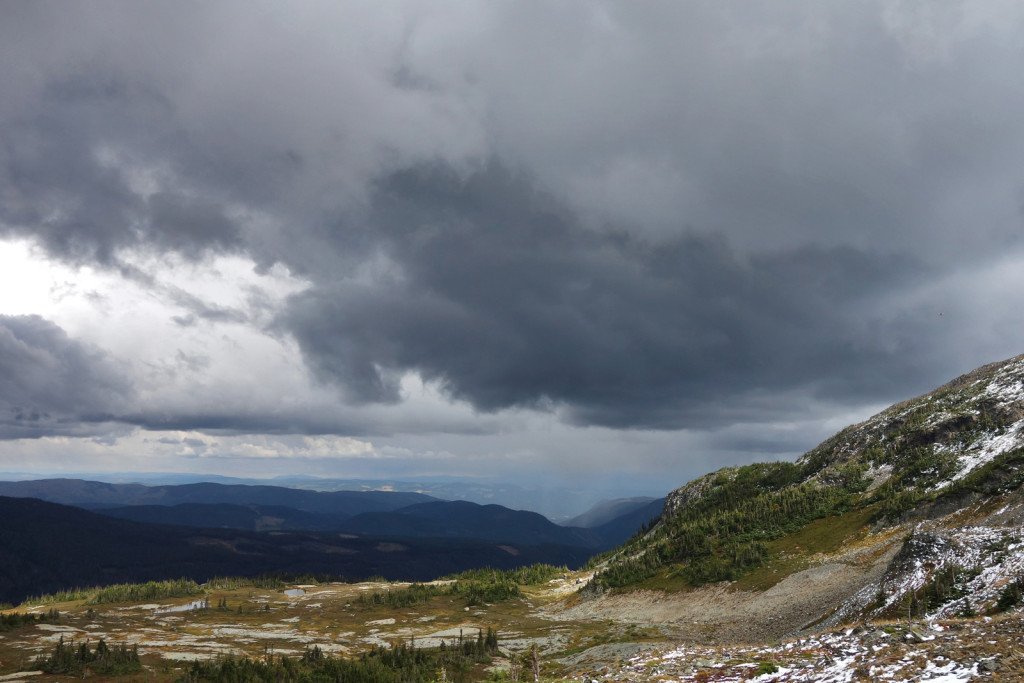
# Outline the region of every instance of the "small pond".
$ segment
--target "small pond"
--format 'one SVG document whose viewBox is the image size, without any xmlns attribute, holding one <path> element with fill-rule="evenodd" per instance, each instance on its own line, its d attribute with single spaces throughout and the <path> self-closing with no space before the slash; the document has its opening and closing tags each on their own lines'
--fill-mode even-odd
<svg viewBox="0 0 1024 683">
<path fill-rule="evenodd" d="M 205 599 L 201 599 L 189 603 L 185 605 L 154 610 L 155 614 L 171 613 L 178 612 L 183 612 L 201 609 L 209 605 Z"/>
</svg>

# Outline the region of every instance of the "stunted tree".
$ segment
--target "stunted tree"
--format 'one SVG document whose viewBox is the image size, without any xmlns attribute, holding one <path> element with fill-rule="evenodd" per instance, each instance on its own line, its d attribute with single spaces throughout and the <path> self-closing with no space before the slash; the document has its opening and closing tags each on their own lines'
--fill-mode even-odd
<svg viewBox="0 0 1024 683">
<path fill-rule="evenodd" d="M 509 678 L 512 683 L 519 683 L 520 677 L 523 667 L 523 663 L 521 657 L 515 653 L 509 655 Z"/>
</svg>

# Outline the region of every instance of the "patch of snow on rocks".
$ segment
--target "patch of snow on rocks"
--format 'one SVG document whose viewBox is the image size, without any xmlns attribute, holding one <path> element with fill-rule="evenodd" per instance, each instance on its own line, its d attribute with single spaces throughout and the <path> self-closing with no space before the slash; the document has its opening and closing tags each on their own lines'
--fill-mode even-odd
<svg viewBox="0 0 1024 683">
<path fill-rule="evenodd" d="M 983 466 L 1004 453 L 1024 445 L 1024 418 L 998 432 L 992 433 L 986 433 L 965 447 L 960 448 L 950 445 L 935 445 L 936 452 L 959 452 L 959 471 L 949 479 L 934 486 L 931 490 L 936 491 L 950 484 L 963 478 L 978 468 Z"/>
<path fill-rule="evenodd" d="M 779 646 L 754 646 L 730 648 L 726 650 L 687 645 L 664 651 L 647 652 L 633 657 L 619 671 L 613 672 L 614 680 L 654 681 L 659 680 L 693 681 L 704 680 L 740 681 L 744 680 L 800 682 L 845 683 L 856 680 L 917 680 L 950 683 L 971 681 L 977 679 L 979 666 L 977 661 L 953 661 L 943 654 L 943 648 L 930 645 L 936 635 L 920 637 L 908 627 L 907 639 L 876 629 L 852 629 L 805 638 Z M 775 670 L 754 676 L 752 660 L 771 664 Z"/>
</svg>

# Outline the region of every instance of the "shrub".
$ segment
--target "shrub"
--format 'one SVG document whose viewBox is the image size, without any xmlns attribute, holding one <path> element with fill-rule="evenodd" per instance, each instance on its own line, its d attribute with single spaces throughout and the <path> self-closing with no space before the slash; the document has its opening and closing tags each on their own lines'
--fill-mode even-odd
<svg viewBox="0 0 1024 683">
<path fill-rule="evenodd" d="M 996 604 L 996 610 L 1000 612 L 1006 612 L 1020 604 L 1024 596 L 1024 577 L 1018 577 L 1007 584 L 1003 589 Z"/>
<path fill-rule="evenodd" d="M 87 669 L 97 674 L 108 675 L 121 675 L 141 670 L 141 664 L 136 646 L 129 647 L 124 643 L 111 648 L 101 638 L 93 651 L 86 640 L 76 648 L 73 641 L 65 642 L 62 635 L 52 654 L 48 657 L 39 657 L 31 666 L 50 674 L 84 676 Z"/>
<path fill-rule="evenodd" d="M 388 648 L 376 647 L 352 659 L 338 658 L 324 653 L 317 647 L 307 649 L 299 659 L 271 656 L 265 661 L 257 661 L 246 658 L 227 657 L 212 661 L 194 661 L 179 681 L 190 683 L 205 681 L 223 682 L 340 681 L 347 683 L 430 683 L 436 680 L 439 669 L 447 672 L 455 683 L 467 682 L 473 663 L 489 661 L 497 652 L 498 633 L 489 628 L 486 633 L 480 631 L 476 638 L 467 638 L 436 648 L 417 648 L 411 643 L 399 642 Z"/>
</svg>

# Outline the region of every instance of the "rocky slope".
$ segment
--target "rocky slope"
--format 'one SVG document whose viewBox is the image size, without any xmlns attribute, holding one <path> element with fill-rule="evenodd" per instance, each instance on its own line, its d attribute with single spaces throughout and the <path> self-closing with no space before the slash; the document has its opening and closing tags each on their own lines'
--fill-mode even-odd
<svg viewBox="0 0 1024 683">
<path fill-rule="evenodd" d="M 676 623 L 695 642 L 755 642 L 795 636 L 844 624 L 901 617 L 934 618 L 1001 612 L 1021 601 L 1024 585 L 1024 355 L 980 368 L 920 397 L 896 405 L 859 424 L 848 427 L 793 463 L 772 463 L 720 470 L 695 480 L 668 495 L 660 521 L 652 529 L 594 563 L 598 573 L 583 594 L 591 597 L 568 611 L 572 618 L 623 618 L 650 623 Z"/>
<path fill-rule="evenodd" d="M 800 463 L 818 470 L 820 479 L 827 482 L 829 472 L 844 463 L 867 464 L 872 488 L 890 482 L 903 488 L 929 492 L 941 491 L 999 457 L 1024 445 L 1024 355 L 1006 361 L 990 364 L 957 378 L 928 394 L 893 406 L 864 422 L 847 428 L 802 457 Z"/>
<path fill-rule="evenodd" d="M 672 680 L 681 681 L 736 681 L 749 680 L 787 682 L 844 683 L 851 681 L 904 680 L 928 680 L 949 683 L 983 680 L 1020 680 L 1024 673 L 1024 657 L 1020 654 L 1024 641 L 1024 632 L 1020 618 L 1006 618 L 998 620 L 939 623 L 892 624 L 828 632 L 775 645 L 749 645 L 729 648 L 687 645 L 636 654 L 620 667 L 602 672 L 609 678 L 639 682 Z"/>
</svg>

